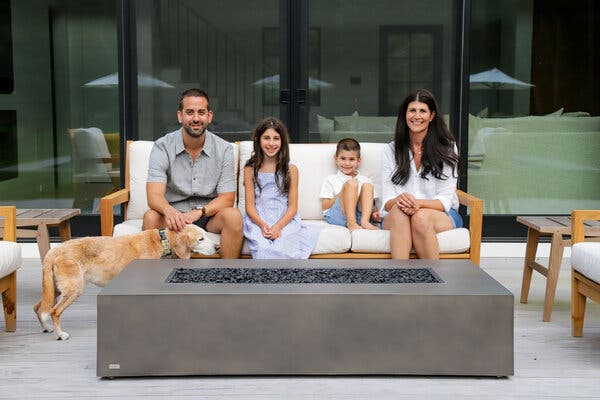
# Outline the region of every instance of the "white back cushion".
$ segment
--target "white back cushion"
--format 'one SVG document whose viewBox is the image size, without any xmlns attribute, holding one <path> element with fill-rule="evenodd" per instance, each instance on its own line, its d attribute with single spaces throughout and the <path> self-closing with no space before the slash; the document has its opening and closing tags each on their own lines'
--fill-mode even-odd
<svg viewBox="0 0 600 400">
<path fill-rule="evenodd" d="M 130 195 L 130 199 L 126 215 L 126 219 L 142 219 L 144 214 L 149 208 L 147 201 L 146 187 L 149 158 L 154 142 L 152 141 L 134 141 L 129 146 L 129 171 L 130 177 L 129 181 Z M 236 174 L 238 173 L 239 163 L 239 154 L 237 144 L 231 143 L 234 153 L 236 169 Z"/>
<path fill-rule="evenodd" d="M 147 201 L 146 189 L 147 175 L 149 162 L 149 158 L 154 142 L 152 141 L 134 141 L 129 144 L 129 176 L 130 200 L 128 205 L 126 219 L 142 219 L 145 212 L 149 209 Z"/>
<path fill-rule="evenodd" d="M 322 208 L 319 196 L 322 184 L 327 175 L 336 173 L 337 168 L 333 159 L 335 154 L 336 144 L 290 144 L 290 155 L 291 163 L 297 166 L 299 173 L 299 214 L 302 219 L 322 219 Z M 377 193 L 381 192 L 380 161 L 384 143 L 361 143 L 361 165 L 359 169 L 362 174 L 370 178 L 373 182 Z M 239 195 L 238 206 L 242 212 L 245 212 L 244 205 L 243 167 L 250 156 L 252 151 L 252 141 L 245 141 L 240 143 L 240 165 L 242 170 L 239 181 Z"/>
</svg>

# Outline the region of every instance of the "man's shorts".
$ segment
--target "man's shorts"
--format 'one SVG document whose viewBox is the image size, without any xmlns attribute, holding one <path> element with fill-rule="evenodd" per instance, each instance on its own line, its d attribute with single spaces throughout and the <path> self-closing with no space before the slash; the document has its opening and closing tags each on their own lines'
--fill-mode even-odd
<svg viewBox="0 0 600 400">
<path fill-rule="evenodd" d="M 345 227 L 347 226 L 347 217 L 342 211 L 341 204 L 339 196 L 331 207 L 327 210 L 324 216 L 326 221 L 328 223 Z M 361 218 L 361 213 L 357 206 L 356 213 L 356 220 L 359 225 Z"/>
<path fill-rule="evenodd" d="M 198 220 L 194 222 L 194 224 L 206 230 L 206 227 L 209 221 L 211 220 L 212 216 L 203 216 Z"/>
</svg>

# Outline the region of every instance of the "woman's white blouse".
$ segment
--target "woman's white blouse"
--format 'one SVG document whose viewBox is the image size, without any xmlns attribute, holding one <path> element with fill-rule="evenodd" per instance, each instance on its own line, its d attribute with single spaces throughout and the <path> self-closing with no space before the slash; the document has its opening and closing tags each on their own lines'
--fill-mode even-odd
<svg viewBox="0 0 600 400">
<path fill-rule="evenodd" d="M 421 169 L 417 171 L 412 152 L 409 149 L 409 154 L 411 158 L 410 167 L 410 177 L 404 185 L 395 185 L 391 180 L 396 168 L 396 163 L 394 155 L 394 142 L 389 142 L 384 148 L 382 156 L 382 197 L 382 202 L 380 214 L 383 218 L 388 213 L 385 209 L 386 202 L 404 192 L 410 193 L 417 199 L 423 199 L 430 200 L 437 199 L 442 203 L 446 212 L 452 209 L 458 210 L 459 206 L 458 198 L 456 194 L 457 181 L 456 172 L 452 173 L 452 168 L 449 164 L 444 164 L 443 173 L 448 179 L 438 179 L 429 174 L 427 179 L 420 178 Z M 458 151 L 455 145 L 455 152 Z"/>
</svg>

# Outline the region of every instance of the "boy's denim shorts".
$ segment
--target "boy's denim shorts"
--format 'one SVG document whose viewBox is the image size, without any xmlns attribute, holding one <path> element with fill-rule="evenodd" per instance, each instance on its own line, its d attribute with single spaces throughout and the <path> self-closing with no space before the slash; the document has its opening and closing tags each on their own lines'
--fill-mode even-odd
<svg viewBox="0 0 600 400">
<path fill-rule="evenodd" d="M 339 196 L 330 209 L 327 210 L 324 216 L 326 221 L 328 223 L 345 227 L 347 226 L 347 217 L 342 211 L 341 204 Z M 358 224 L 360 224 L 361 214 L 357 206 L 356 213 L 356 220 Z"/>
</svg>

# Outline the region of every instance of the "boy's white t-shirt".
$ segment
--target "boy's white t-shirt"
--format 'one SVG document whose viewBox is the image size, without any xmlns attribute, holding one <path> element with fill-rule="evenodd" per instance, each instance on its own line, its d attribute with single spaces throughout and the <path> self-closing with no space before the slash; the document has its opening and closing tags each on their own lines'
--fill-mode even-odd
<svg viewBox="0 0 600 400">
<path fill-rule="evenodd" d="M 340 193 L 345 182 L 353 178 L 341 172 L 338 168 L 337 174 L 332 174 L 327 176 L 324 181 L 321 189 L 320 196 L 321 199 L 330 199 L 334 197 Z M 358 180 L 359 186 L 359 194 L 361 190 L 364 183 L 372 183 L 371 179 L 363 175 L 357 170 L 357 174 L 354 178 Z M 378 194 L 375 190 L 374 199 L 378 198 Z M 322 210 L 324 215 L 329 209 L 325 209 L 327 210 Z"/>
</svg>

